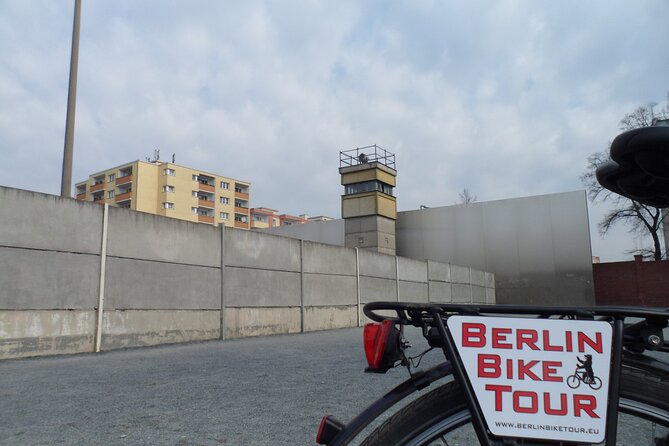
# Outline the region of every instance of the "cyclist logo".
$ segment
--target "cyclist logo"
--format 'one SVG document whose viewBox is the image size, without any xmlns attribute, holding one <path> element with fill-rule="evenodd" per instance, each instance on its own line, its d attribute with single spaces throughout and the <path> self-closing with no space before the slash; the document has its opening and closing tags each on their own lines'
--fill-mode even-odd
<svg viewBox="0 0 669 446">
<path fill-rule="evenodd" d="M 580 386 L 581 382 L 588 385 L 592 390 L 597 390 L 602 387 L 602 382 L 600 378 L 594 375 L 592 367 L 592 355 L 586 354 L 583 360 L 577 356 L 577 363 L 575 373 L 567 378 L 567 383 L 570 388 L 574 389 Z"/>
</svg>

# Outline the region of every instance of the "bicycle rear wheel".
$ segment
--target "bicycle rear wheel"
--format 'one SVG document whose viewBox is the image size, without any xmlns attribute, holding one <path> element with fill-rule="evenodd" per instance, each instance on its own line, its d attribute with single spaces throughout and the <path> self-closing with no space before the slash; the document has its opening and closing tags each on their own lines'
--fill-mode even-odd
<svg viewBox="0 0 669 446">
<path fill-rule="evenodd" d="M 455 382 L 449 382 L 407 405 L 383 423 L 362 442 L 360 446 L 381 446 L 396 445 L 409 446 L 456 445 L 461 446 L 478 445 L 463 393 Z M 628 445 L 669 446 L 669 381 L 644 371 L 623 367 L 622 373 L 617 444 Z M 520 439 L 507 444 L 543 444 L 534 440 Z M 560 444 L 567 445 L 572 443 L 565 442 Z M 545 443 L 555 445 L 555 442 Z"/>
</svg>

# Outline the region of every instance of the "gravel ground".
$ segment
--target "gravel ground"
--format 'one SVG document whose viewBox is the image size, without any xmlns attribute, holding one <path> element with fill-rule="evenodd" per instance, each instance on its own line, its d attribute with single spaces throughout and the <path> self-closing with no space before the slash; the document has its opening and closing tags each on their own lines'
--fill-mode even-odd
<svg viewBox="0 0 669 446">
<path fill-rule="evenodd" d="M 327 412 L 346 422 L 388 390 L 407 378 L 406 370 L 395 369 L 384 375 L 364 374 L 365 359 L 362 344 L 362 328 L 310 333 L 112 351 L 103 353 L 0 361 L 0 445 L 91 444 L 150 445 L 313 445 L 320 418 Z M 425 344 L 418 334 L 411 334 L 418 352 Z M 438 353 L 432 352 L 426 364 L 439 362 Z"/>
<path fill-rule="evenodd" d="M 387 391 L 409 377 L 404 369 L 394 369 L 383 375 L 362 373 L 366 364 L 362 343 L 362 328 L 320 332 L 112 351 L 103 353 L 0 361 L 0 445 L 314 445 L 316 432 L 322 415 L 329 413 L 346 422 Z M 653 444 L 650 427 L 636 421 L 618 444 Z M 420 353 L 426 344 L 415 328 L 406 334 L 415 346 L 413 355 Z M 423 362 L 423 368 L 444 360 L 438 351 L 432 351 Z"/>
</svg>

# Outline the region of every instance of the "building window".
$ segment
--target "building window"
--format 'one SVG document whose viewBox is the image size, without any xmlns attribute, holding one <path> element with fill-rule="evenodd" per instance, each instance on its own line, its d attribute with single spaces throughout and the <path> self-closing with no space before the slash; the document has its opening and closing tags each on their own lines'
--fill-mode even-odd
<svg viewBox="0 0 669 446">
<path fill-rule="evenodd" d="M 175 170 L 170 168 L 165 168 L 164 171 L 164 175 L 173 176 L 175 176 Z"/>
<path fill-rule="evenodd" d="M 225 190 L 228 190 L 230 188 L 230 184 L 227 182 L 223 182 L 222 180 L 221 184 L 221 188 Z"/>
<path fill-rule="evenodd" d="M 220 197 L 220 203 L 223 204 L 229 204 L 229 198 L 225 197 Z"/>
<path fill-rule="evenodd" d="M 170 185 L 164 185 L 163 188 L 164 192 L 175 192 L 175 190 L 174 186 Z"/>
<path fill-rule="evenodd" d="M 114 182 L 116 178 L 116 174 L 114 173 L 115 174 L 110 174 L 108 177 L 108 182 Z"/>
<path fill-rule="evenodd" d="M 247 217 L 242 215 L 235 215 L 235 221 L 242 222 L 242 223 L 246 223 L 247 221 Z"/>
<path fill-rule="evenodd" d="M 198 208 L 196 207 L 192 207 L 191 209 L 193 214 L 197 214 L 198 212 Z"/>
<path fill-rule="evenodd" d="M 107 199 L 108 198 L 114 198 L 115 194 L 115 191 L 113 190 L 112 190 L 108 191 Z"/>
<path fill-rule="evenodd" d="M 228 220 L 229 218 L 229 213 L 225 212 L 220 212 L 220 218 L 223 220 Z"/>
<path fill-rule="evenodd" d="M 393 187 L 387 184 L 374 180 L 375 181 L 370 181 L 351 184 L 345 186 L 345 195 L 355 194 L 376 191 L 382 192 L 392 196 L 393 192 Z"/>
<path fill-rule="evenodd" d="M 198 181 L 198 175 L 194 174 L 192 176 L 192 180 L 194 181 Z"/>
<path fill-rule="evenodd" d="M 168 202 L 163 202 L 163 208 L 166 209 L 174 209 L 174 203 Z"/>
</svg>

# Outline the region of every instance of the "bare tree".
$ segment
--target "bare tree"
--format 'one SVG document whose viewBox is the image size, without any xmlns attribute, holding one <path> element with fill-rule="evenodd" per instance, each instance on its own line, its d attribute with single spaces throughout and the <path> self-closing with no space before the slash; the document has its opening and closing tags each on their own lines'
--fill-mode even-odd
<svg viewBox="0 0 669 446">
<path fill-rule="evenodd" d="M 458 197 L 459 201 L 455 203 L 458 204 L 467 204 L 472 203 L 477 201 L 477 196 L 473 195 L 466 187 L 463 191 L 458 194 Z"/>
<path fill-rule="evenodd" d="M 595 176 L 596 168 L 610 158 L 607 150 L 606 152 L 596 152 L 588 157 L 588 166 L 586 171 L 580 178 L 586 189 L 590 202 L 610 202 L 613 206 L 598 224 L 600 234 L 605 235 L 616 223 L 622 223 L 630 226 L 630 232 L 642 235 L 650 235 L 652 242 L 652 247 L 639 249 L 631 252 L 646 257 L 651 257 L 655 260 L 661 260 L 663 256 L 660 241 L 660 237 L 663 222 L 668 214 L 663 213 L 659 208 L 644 205 L 635 201 L 616 194 L 602 187 L 598 182 Z M 620 122 L 620 129 L 624 131 L 652 125 L 654 119 L 669 117 L 669 92 L 665 106 L 657 110 L 657 104 L 652 103 L 639 107 L 624 117 Z"/>
</svg>

